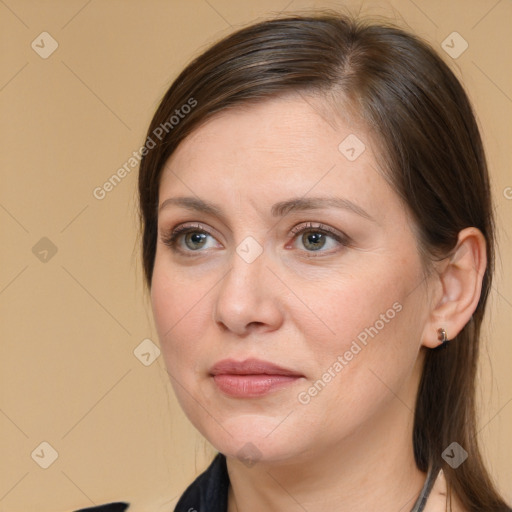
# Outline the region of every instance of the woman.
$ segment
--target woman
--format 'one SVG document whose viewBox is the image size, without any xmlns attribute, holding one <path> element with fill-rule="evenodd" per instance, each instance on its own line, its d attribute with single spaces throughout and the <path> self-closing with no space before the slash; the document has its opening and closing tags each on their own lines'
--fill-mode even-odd
<svg viewBox="0 0 512 512">
<path fill-rule="evenodd" d="M 257 23 L 228 36 L 194 60 L 176 79 L 162 101 L 150 125 L 139 176 L 144 271 L 167 369 L 180 404 L 193 424 L 219 452 L 209 468 L 183 494 L 174 510 L 229 512 L 314 510 L 357 511 L 511 511 L 496 491 L 479 454 L 475 425 L 474 394 L 480 329 L 492 278 L 494 233 L 488 175 L 481 140 L 468 98 L 455 76 L 427 44 L 400 29 L 325 13 L 312 16 L 296 16 Z"/>
</svg>

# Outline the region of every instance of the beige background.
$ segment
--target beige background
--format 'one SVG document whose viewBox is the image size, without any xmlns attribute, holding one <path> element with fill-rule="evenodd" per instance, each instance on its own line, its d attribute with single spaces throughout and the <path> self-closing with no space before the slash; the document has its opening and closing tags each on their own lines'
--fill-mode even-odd
<svg viewBox="0 0 512 512">
<path fill-rule="evenodd" d="M 149 303 L 144 295 L 136 235 L 136 169 L 100 201 L 92 195 L 143 143 L 147 126 L 161 96 L 183 65 L 210 43 L 238 27 L 277 12 L 317 7 L 346 8 L 353 12 L 389 17 L 430 41 L 440 51 L 464 83 L 476 107 L 490 160 L 502 255 L 491 299 L 482 363 L 480 436 L 492 471 L 506 497 L 512 501 L 512 349 L 509 331 L 512 313 L 511 234 L 512 216 L 511 131 L 512 121 L 512 81 L 510 61 L 512 42 L 512 1 L 504 0 L 336 2 L 288 0 L 239 1 L 229 0 L 152 1 L 134 0 L 75 0 L 49 1 L 0 0 L 2 134 L 0 217 L 2 237 L 0 275 L 1 346 L 0 369 L 0 512 L 56 512 L 121 499 L 131 501 L 134 511 L 170 511 L 186 485 L 206 466 L 213 452 L 186 420 L 172 393 L 161 357 L 146 367 L 133 353 L 144 339 L 156 340 Z M 440 44 L 455 30 L 470 44 L 456 61 L 445 53 Z M 40 53 L 52 48 L 45 30 L 58 42 L 58 49 L 45 60 L 30 46 L 34 40 Z M 47 441 L 59 456 L 46 470 L 39 465 L 51 462 L 51 448 L 40 443 Z"/>
</svg>

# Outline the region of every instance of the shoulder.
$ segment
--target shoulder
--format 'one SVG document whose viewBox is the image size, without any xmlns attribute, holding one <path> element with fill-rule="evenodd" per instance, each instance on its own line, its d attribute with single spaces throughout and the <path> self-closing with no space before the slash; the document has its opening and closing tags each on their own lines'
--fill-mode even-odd
<svg viewBox="0 0 512 512">
<path fill-rule="evenodd" d="M 129 503 L 123 502 L 115 502 L 81 509 L 73 512 L 124 512 L 129 507 Z"/>
</svg>

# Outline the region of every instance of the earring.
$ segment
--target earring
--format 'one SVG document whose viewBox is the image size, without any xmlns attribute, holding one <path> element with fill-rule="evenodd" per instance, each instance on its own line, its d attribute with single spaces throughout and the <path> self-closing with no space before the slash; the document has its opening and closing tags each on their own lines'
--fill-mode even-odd
<svg viewBox="0 0 512 512">
<path fill-rule="evenodd" d="M 438 335 L 438 339 L 441 343 L 442 345 L 446 344 L 448 340 L 446 332 L 447 331 L 443 328 L 439 328 L 437 331 Z"/>
</svg>

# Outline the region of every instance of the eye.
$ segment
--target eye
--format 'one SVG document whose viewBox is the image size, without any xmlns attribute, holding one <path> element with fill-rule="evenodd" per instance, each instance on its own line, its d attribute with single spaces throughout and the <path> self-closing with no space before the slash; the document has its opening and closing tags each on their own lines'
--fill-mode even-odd
<svg viewBox="0 0 512 512">
<path fill-rule="evenodd" d="M 349 237 L 340 232 L 336 231 L 329 227 L 322 224 L 314 225 L 310 222 L 305 225 L 300 225 L 293 228 L 290 233 L 291 234 L 295 235 L 295 243 L 300 242 L 307 252 L 313 252 L 330 253 L 332 249 L 336 250 L 336 247 L 349 245 L 350 241 Z"/>
<path fill-rule="evenodd" d="M 204 249 L 207 249 L 218 246 L 214 242 L 215 240 L 211 234 L 200 225 L 185 225 L 179 226 L 167 234 L 162 236 L 162 242 L 173 250 L 183 252 L 203 252 Z"/>
<path fill-rule="evenodd" d="M 350 245 L 350 238 L 346 235 L 322 224 L 314 225 L 311 222 L 294 227 L 290 232 L 290 236 L 294 235 L 294 247 L 299 242 L 303 247 L 305 252 L 312 253 L 316 252 L 322 254 L 336 252 L 338 246 L 346 247 Z M 182 225 L 175 228 L 167 234 L 161 236 L 162 242 L 174 251 L 191 256 L 195 253 L 205 252 L 205 250 L 221 246 L 209 231 L 200 224 Z"/>
</svg>

